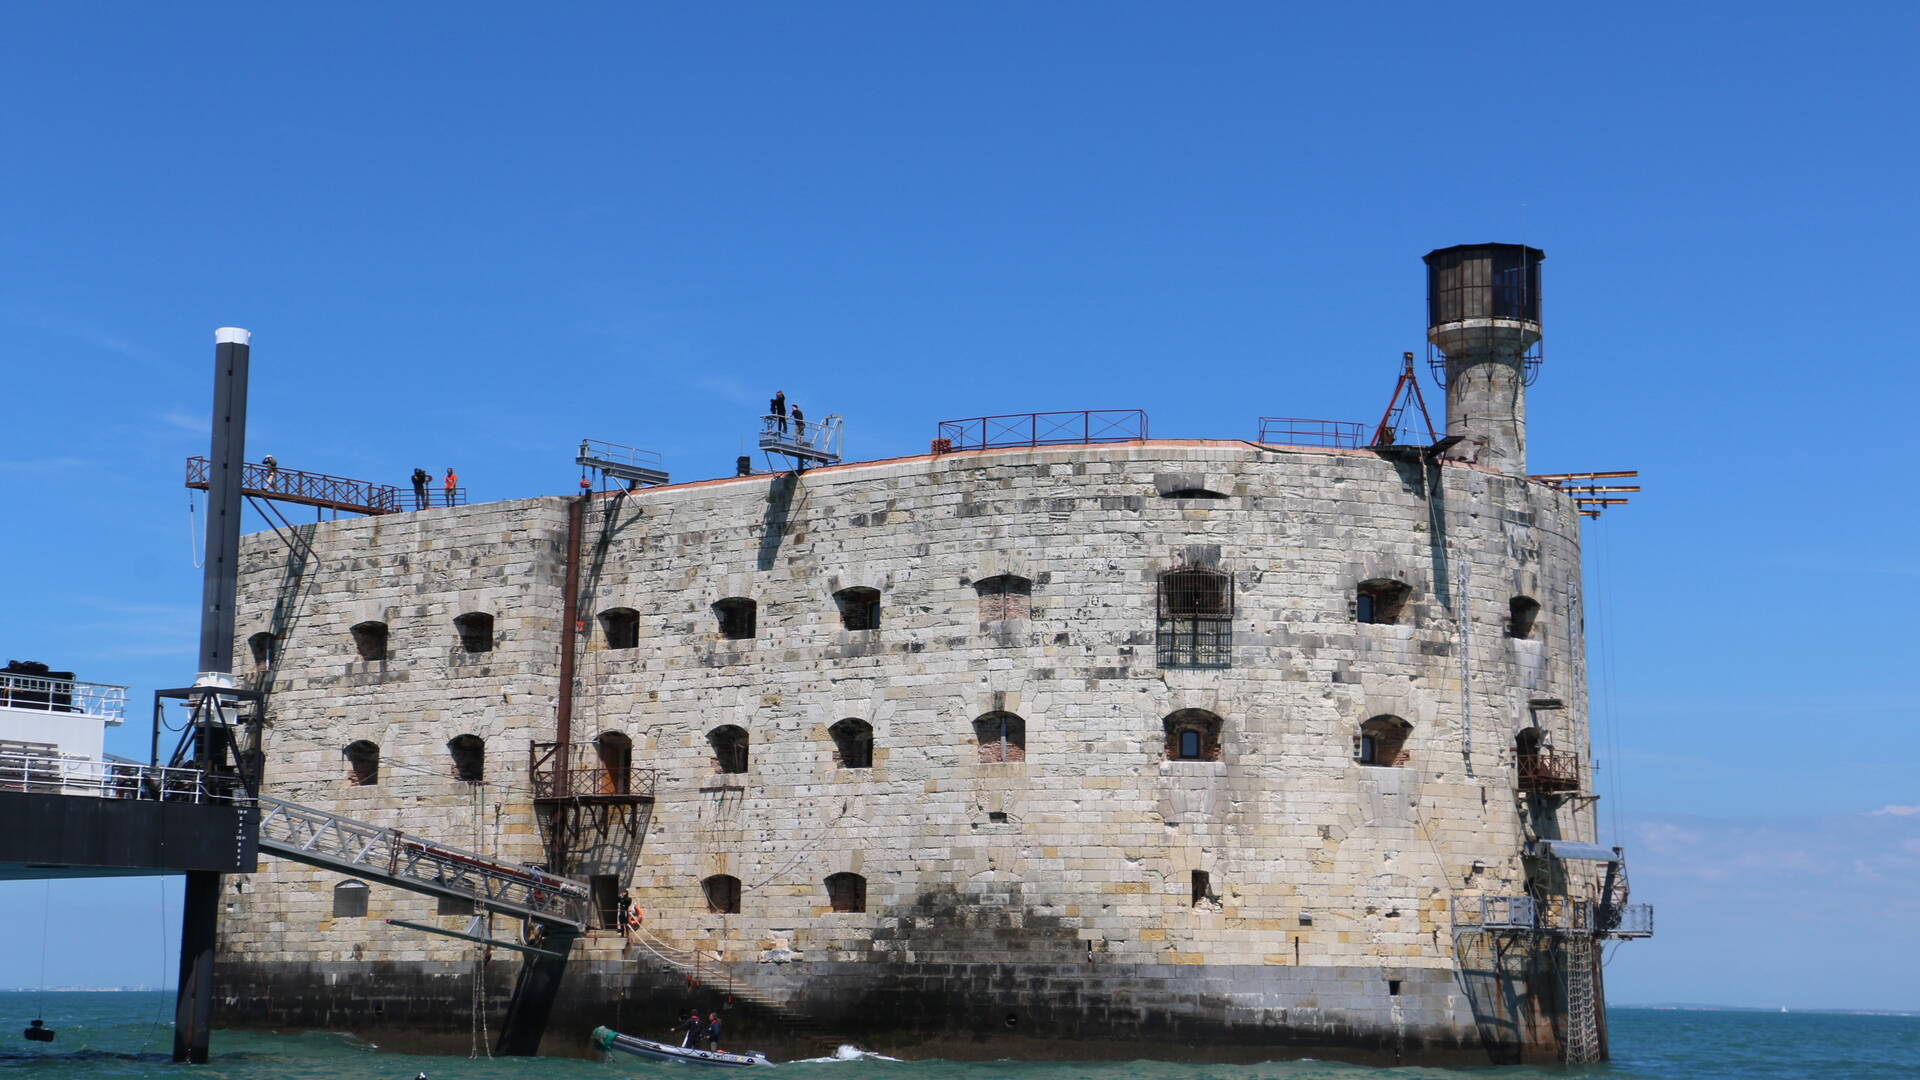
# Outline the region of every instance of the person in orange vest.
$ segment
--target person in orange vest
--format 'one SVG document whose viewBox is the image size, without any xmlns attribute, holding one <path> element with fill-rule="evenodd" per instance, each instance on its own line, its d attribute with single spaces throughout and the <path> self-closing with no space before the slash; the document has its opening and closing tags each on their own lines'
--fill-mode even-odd
<svg viewBox="0 0 1920 1080">
<path fill-rule="evenodd" d="M 450 506 L 454 505 L 454 499 L 459 480 L 457 475 L 452 467 L 448 467 L 446 471 L 443 485 L 446 499 L 445 505 Z"/>
</svg>

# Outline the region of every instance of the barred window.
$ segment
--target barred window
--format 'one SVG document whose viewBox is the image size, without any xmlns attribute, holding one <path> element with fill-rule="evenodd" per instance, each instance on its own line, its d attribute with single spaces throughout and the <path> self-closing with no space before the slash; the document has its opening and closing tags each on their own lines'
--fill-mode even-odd
<svg viewBox="0 0 1920 1080">
<path fill-rule="evenodd" d="M 1160 667 L 1187 668 L 1225 668 L 1232 663 L 1233 576 L 1201 568 L 1164 572 L 1158 582 L 1158 662 Z"/>
<path fill-rule="evenodd" d="M 605 636 L 606 648 L 614 650 L 624 650 L 637 648 L 639 636 L 639 614 L 634 608 L 616 607 L 601 613 L 600 618 Z"/>
<path fill-rule="evenodd" d="M 485 743 L 483 739 L 471 734 L 462 734 L 447 742 L 447 748 L 450 754 L 453 775 L 456 780 L 475 783 L 482 782 L 484 777 Z"/>
<path fill-rule="evenodd" d="M 831 910 L 835 912 L 858 913 L 866 911 L 866 879 L 858 874 L 842 872 L 831 875 L 825 881 Z"/>
<path fill-rule="evenodd" d="M 989 764 L 1020 762 L 1024 761 L 1024 720 L 1017 715 L 1005 711 L 985 713 L 974 721 L 980 762 Z"/>
<path fill-rule="evenodd" d="M 354 625 L 350 629 L 357 653 L 362 660 L 371 662 L 384 661 L 388 658 L 389 630 L 387 623 L 376 621 L 366 621 Z"/>
<path fill-rule="evenodd" d="M 712 606 L 717 619 L 719 636 L 724 639 L 741 640 L 754 638 L 757 634 L 757 604 L 753 599 L 742 597 L 733 597 L 720 600 Z"/>
<path fill-rule="evenodd" d="M 1016 575 L 998 575 L 975 583 L 979 606 L 979 620 L 992 621 L 1029 618 L 1032 581 Z"/>
<path fill-rule="evenodd" d="M 724 914 L 738 914 L 741 910 L 741 882 L 737 877 L 730 875 L 713 875 L 702 880 L 702 889 L 707 902 L 709 913 Z"/>
<path fill-rule="evenodd" d="M 873 753 L 873 735 L 871 725 L 857 718 L 845 718 L 832 725 L 829 731 L 836 745 L 839 767 L 850 769 L 866 769 L 872 767 Z"/>
<path fill-rule="evenodd" d="M 873 588 L 855 587 L 841 590 L 834 595 L 841 614 L 844 628 L 848 630 L 878 630 L 880 623 L 880 593 Z"/>
<path fill-rule="evenodd" d="M 343 756 L 347 762 L 349 783 L 358 786 L 375 785 L 378 781 L 380 752 L 377 744 L 367 740 L 358 740 L 348 744 L 343 750 Z"/>
<path fill-rule="evenodd" d="M 725 774 L 742 774 L 748 772 L 749 758 L 749 736 L 745 730 L 735 725 L 724 725 L 711 730 L 707 736 L 718 772 Z"/>
</svg>

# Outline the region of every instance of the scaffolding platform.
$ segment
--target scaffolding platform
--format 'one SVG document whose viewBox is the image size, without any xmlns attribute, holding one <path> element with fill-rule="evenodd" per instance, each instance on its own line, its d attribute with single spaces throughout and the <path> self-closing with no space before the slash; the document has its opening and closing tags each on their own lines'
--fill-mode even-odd
<svg viewBox="0 0 1920 1080">
<path fill-rule="evenodd" d="M 396 513 L 402 511 L 398 487 L 257 463 L 244 463 L 240 488 L 243 495 L 372 516 Z M 206 456 L 187 458 L 185 487 L 207 491 L 210 482 L 211 464 Z"/>
<path fill-rule="evenodd" d="M 769 414 L 763 416 L 758 445 L 763 453 L 783 455 L 803 469 L 811 465 L 830 465 L 839 463 L 842 458 L 842 417 L 832 413 L 819 420 L 794 419 L 787 415 Z"/>
<path fill-rule="evenodd" d="M 658 453 L 600 440 L 582 439 L 575 464 L 598 471 L 602 476 L 640 487 L 660 486 L 670 483 L 669 476 Z"/>
</svg>

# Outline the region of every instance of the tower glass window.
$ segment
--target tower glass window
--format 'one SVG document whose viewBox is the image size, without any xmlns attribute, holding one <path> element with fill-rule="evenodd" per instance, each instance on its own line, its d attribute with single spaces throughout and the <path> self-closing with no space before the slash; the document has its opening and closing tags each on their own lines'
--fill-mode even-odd
<svg viewBox="0 0 1920 1080">
<path fill-rule="evenodd" d="M 1157 653 L 1159 666 L 1174 668 L 1224 668 L 1232 665 L 1233 576 L 1205 569 L 1184 569 L 1161 574 L 1158 587 Z"/>
<path fill-rule="evenodd" d="M 1221 739 L 1222 721 L 1218 715 L 1202 709 L 1181 709 L 1163 718 L 1164 744 L 1164 756 L 1169 760 L 1220 761 L 1223 755 Z"/>
</svg>

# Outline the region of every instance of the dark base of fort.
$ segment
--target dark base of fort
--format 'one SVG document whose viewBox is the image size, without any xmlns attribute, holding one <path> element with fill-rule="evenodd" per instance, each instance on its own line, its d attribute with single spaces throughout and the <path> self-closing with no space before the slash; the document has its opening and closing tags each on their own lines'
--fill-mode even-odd
<svg viewBox="0 0 1920 1080">
<path fill-rule="evenodd" d="M 1377 968 L 1214 967 L 1102 964 L 868 964 L 804 962 L 772 973 L 794 1005 L 778 1012 L 728 992 L 726 970 L 704 970 L 697 986 L 678 970 L 595 960 L 570 971 L 541 1049 L 543 1055 L 591 1057 L 588 1033 L 600 1025 L 644 1037 L 665 1038 L 677 1010 L 688 1007 L 724 1013 L 726 1049 L 756 1048 L 778 1061 L 829 1055 L 842 1043 L 902 1058 L 962 1060 L 1154 1060 L 1243 1063 L 1311 1057 L 1373 1065 L 1557 1064 L 1562 1031 L 1551 976 L 1509 973 L 1505 978 L 1408 969 L 1395 996 Z M 471 964 L 393 963 L 261 964 L 223 957 L 218 967 L 219 1027 L 348 1032 L 395 1051 L 467 1054 L 474 1038 Z M 497 957 L 487 965 L 488 1031 L 497 1034 L 518 962 Z M 1249 1006 L 1246 1001 L 1292 1001 L 1287 1008 Z M 764 986 L 770 965 L 751 965 Z"/>
</svg>

